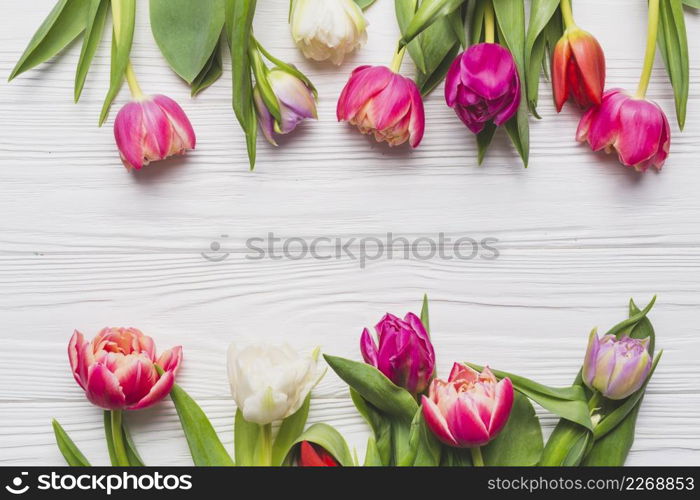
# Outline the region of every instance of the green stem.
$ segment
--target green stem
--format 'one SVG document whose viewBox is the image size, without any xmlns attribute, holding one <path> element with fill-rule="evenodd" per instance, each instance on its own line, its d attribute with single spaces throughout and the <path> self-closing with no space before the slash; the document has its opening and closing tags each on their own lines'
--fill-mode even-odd
<svg viewBox="0 0 700 500">
<path fill-rule="evenodd" d="M 560 5 L 563 19 L 567 30 L 577 27 L 574 18 L 572 9 L 571 0 L 561 0 Z"/>
<path fill-rule="evenodd" d="M 128 85 L 133 98 L 138 100 L 144 97 L 142 90 L 137 80 L 135 73 L 131 64 L 131 62 L 129 62 L 126 68 L 125 74 Z"/>
<path fill-rule="evenodd" d="M 122 410 L 111 410 L 111 423 L 112 437 L 117 466 L 122 467 L 126 467 L 130 466 L 123 437 L 122 420 Z"/>
<path fill-rule="evenodd" d="M 395 54 L 390 65 L 390 69 L 394 72 L 399 74 L 401 66 L 406 50 L 406 46 L 405 46 L 399 50 Z"/>
<path fill-rule="evenodd" d="M 649 0 L 648 25 L 647 43 L 644 64 L 638 88 L 635 97 L 639 99 L 644 99 L 646 95 L 651 77 L 655 58 L 659 24 L 660 0 Z"/>
<path fill-rule="evenodd" d="M 491 0 L 486 0 L 484 14 L 485 41 L 487 43 L 495 43 L 495 14 L 493 5 Z"/>
<path fill-rule="evenodd" d="M 136 99 L 141 99 L 144 95 L 139 85 L 134 71 L 130 61 L 129 61 L 125 73 L 126 79 L 133 98 Z M 120 35 L 122 12 L 122 7 L 121 0 L 115 0 L 111 2 L 113 22 L 113 35 L 117 42 L 119 41 Z"/>
<path fill-rule="evenodd" d="M 272 424 L 261 425 L 261 439 L 260 446 L 261 444 L 260 454 L 260 466 L 272 466 Z"/>
<path fill-rule="evenodd" d="M 482 454 L 481 449 L 480 447 L 473 447 L 475 448 L 470 448 L 473 465 L 476 467 L 482 467 L 484 466 L 484 462 Z"/>
</svg>

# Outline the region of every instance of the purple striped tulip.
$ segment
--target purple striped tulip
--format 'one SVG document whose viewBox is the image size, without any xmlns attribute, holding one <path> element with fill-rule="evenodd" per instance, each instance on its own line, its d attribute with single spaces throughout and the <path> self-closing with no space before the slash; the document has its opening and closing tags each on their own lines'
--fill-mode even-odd
<svg viewBox="0 0 700 500">
<path fill-rule="evenodd" d="M 287 134 L 293 131 L 303 119 L 317 119 L 317 113 L 314 92 L 300 79 L 280 68 L 272 68 L 267 75 L 268 81 L 278 101 L 282 122 L 278 123 L 265 105 L 258 86 L 254 89 L 254 100 L 258 117 L 263 134 L 270 144 L 277 146 L 274 136 L 275 133 L 282 134 Z"/>
<path fill-rule="evenodd" d="M 596 390 L 608 399 L 617 400 L 626 398 L 641 388 L 650 373 L 652 365 L 652 359 L 648 349 L 650 339 L 636 339 L 625 336 L 620 339 L 613 335 L 607 335 L 599 339 L 596 331 L 592 331 L 590 338 L 583 366 L 583 380 L 590 389 Z"/>
<path fill-rule="evenodd" d="M 408 141 L 413 148 L 417 147 L 423 138 L 425 127 L 425 118 L 423 102 L 419 89 L 412 80 L 401 75 L 384 66 L 360 66 L 354 70 L 339 98 L 337 106 L 337 121 L 346 121 L 355 126 L 364 134 L 373 134 L 376 142 L 386 142 L 391 146 L 398 146 Z"/>
<path fill-rule="evenodd" d="M 423 415 L 427 425 L 439 440 L 451 447 L 470 448 L 483 446 L 495 438 L 507 423 L 513 406 L 514 392 L 510 379 L 504 378 L 499 383 L 488 367 L 480 373 L 460 363 L 455 363 L 447 381 L 436 379 L 431 384 L 428 398 L 423 396 L 422 403 Z"/>
<path fill-rule="evenodd" d="M 521 101 L 521 85 L 515 61 L 511 53 L 501 45 L 490 43 L 480 43 L 470 47 L 455 59 L 446 76 L 445 95 L 447 105 L 452 108 L 465 125 L 475 134 L 480 133 L 489 121 L 500 127 L 516 114 Z"/>
<path fill-rule="evenodd" d="M 404 388 L 414 395 L 419 394 L 426 390 L 434 373 L 435 367 L 435 354 L 429 335 L 420 319 L 412 313 L 408 313 L 403 320 L 391 314 L 386 314 L 376 326 L 378 341 L 377 345 L 368 329 L 364 329 L 361 338 L 361 350 L 365 362 L 375 367 L 395 384 Z"/>
<path fill-rule="evenodd" d="M 182 348 L 179 346 L 162 353 L 158 358 L 154 341 L 135 328 L 105 328 L 91 341 L 86 341 L 82 333 L 76 331 L 70 341 L 68 348 L 69 360 L 74 377 L 91 403 L 106 410 L 137 410 L 151 406 L 167 396 L 173 386 L 176 374 L 182 361 Z M 156 369 L 156 364 L 165 372 L 161 376 Z"/>
<path fill-rule="evenodd" d="M 127 103 L 119 112 L 114 123 L 114 133 L 117 145 L 123 162 L 127 169 L 134 169 L 139 170 L 153 161 L 162 160 L 174 155 L 183 154 L 195 148 L 196 142 L 195 133 L 187 116 L 177 102 L 163 95 L 155 95 Z"/>
<path fill-rule="evenodd" d="M 588 143 L 593 151 L 604 150 L 609 153 L 616 149 L 620 161 L 623 165 L 633 167 L 639 171 L 646 171 L 651 165 L 660 171 L 669 155 L 671 140 L 670 127 L 666 115 L 660 106 L 654 102 L 646 99 L 638 99 L 621 89 L 613 89 L 604 93 L 601 104 L 589 109 L 581 119 L 577 132 L 577 141 Z"/>
</svg>

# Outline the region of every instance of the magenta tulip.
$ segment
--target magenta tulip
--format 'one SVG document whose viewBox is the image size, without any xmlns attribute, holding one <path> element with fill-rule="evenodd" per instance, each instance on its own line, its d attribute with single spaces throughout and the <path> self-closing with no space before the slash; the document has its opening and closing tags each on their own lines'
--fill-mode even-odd
<svg viewBox="0 0 700 500">
<path fill-rule="evenodd" d="M 446 76 L 445 95 L 447 105 L 452 108 L 465 125 L 475 134 L 480 133 L 489 121 L 500 127 L 516 114 L 521 101 L 521 85 L 515 61 L 511 53 L 501 45 L 490 43 L 480 43 L 470 47 L 455 59 Z"/>
<path fill-rule="evenodd" d="M 662 168 L 669 154 L 671 139 L 670 126 L 665 114 L 659 105 L 649 100 L 636 98 L 620 89 L 613 89 L 604 93 L 601 104 L 588 110 L 582 118 L 577 131 L 577 140 L 588 143 L 593 151 L 604 150 L 609 153 L 616 149 L 620 161 L 623 165 L 633 167 L 639 171 L 646 171 L 651 165 L 658 170 Z"/>
<path fill-rule="evenodd" d="M 426 390 L 434 373 L 435 367 L 435 354 L 429 335 L 420 319 L 412 313 L 408 313 L 403 320 L 391 314 L 386 314 L 375 327 L 378 339 L 378 347 L 368 329 L 364 330 L 361 337 L 361 350 L 365 362 L 377 368 L 395 384 L 404 388 L 414 395 L 419 394 Z"/>
<path fill-rule="evenodd" d="M 487 366 L 481 374 L 461 363 L 455 363 L 447 381 L 435 379 L 430 386 L 429 397 L 423 396 L 422 405 L 425 422 L 438 439 L 449 446 L 461 448 L 471 448 L 483 446 L 495 438 L 508 421 L 514 401 L 514 391 L 510 379 L 504 378 L 499 383 Z"/>
<path fill-rule="evenodd" d="M 343 90 L 337 104 L 337 121 L 346 121 L 355 126 L 364 134 L 373 134 L 377 142 L 385 141 L 391 146 L 397 146 L 408 141 L 413 148 L 419 145 L 424 135 L 425 121 L 423 102 L 419 89 L 413 81 L 383 66 L 360 66 L 353 71 L 352 75 Z"/>
<path fill-rule="evenodd" d="M 149 407 L 167 396 L 173 386 L 176 373 L 182 361 L 182 348 L 178 346 L 162 353 L 160 357 L 156 357 L 156 349 L 153 340 L 135 328 L 105 328 L 90 342 L 86 341 L 81 333 L 75 330 L 68 347 L 68 354 L 71 367 L 75 379 L 93 404 L 106 410 L 135 410 Z M 156 364 L 165 372 L 161 375 L 157 372 Z"/>
<path fill-rule="evenodd" d="M 149 97 L 143 97 L 128 103 L 119 111 L 114 124 L 114 133 L 117 145 L 123 162 L 127 169 L 141 169 L 152 161 L 162 160 L 174 155 L 183 154 L 195 148 L 196 144 L 195 133 L 187 116 L 177 102 L 163 95 L 156 95 Z"/>
<path fill-rule="evenodd" d="M 641 340 L 628 337 L 623 337 L 619 339 L 613 335 L 607 335 L 599 339 L 597 333 L 593 331 L 590 337 L 583 368 L 583 380 L 590 389 L 596 390 L 608 399 L 617 400 L 626 398 L 641 388 L 647 379 L 652 367 L 652 359 L 648 350 L 650 339 L 648 338 Z"/>
</svg>

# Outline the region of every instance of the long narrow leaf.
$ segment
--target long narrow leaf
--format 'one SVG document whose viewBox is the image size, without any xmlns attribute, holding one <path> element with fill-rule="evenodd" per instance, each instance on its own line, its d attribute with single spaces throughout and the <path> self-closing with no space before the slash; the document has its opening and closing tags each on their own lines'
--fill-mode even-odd
<svg viewBox="0 0 700 500">
<path fill-rule="evenodd" d="M 76 70 L 74 90 L 74 98 L 76 102 L 79 100 L 91 65 L 96 51 L 102 39 L 104 29 L 109 8 L 109 0 L 90 0 L 90 9 L 87 15 L 87 23 L 80 56 Z"/>
<path fill-rule="evenodd" d="M 272 448 L 272 465 L 277 466 L 281 465 L 288 454 L 297 438 L 303 433 L 309 413 L 310 403 L 311 398 L 309 393 L 300 409 L 292 415 L 283 421 L 279 429 Z"/>
<path fill-rule="evenodd" d="M 87 467 L 91 465 L 66 432 L 57 420 L 53 419 L 52 425 L 58 448 L 69 466 L 80 467 Z"/>
<path fill-rule="evenodd" d="M 682 0 L 669 0 L 660 3 L 660 15 L 658 45 L 666 66 L 674 92 L 677 119 L 680 129 L 684 129 L 689 93 L 689 53 L 687 35 L 684 17 Z"/>
</svg>

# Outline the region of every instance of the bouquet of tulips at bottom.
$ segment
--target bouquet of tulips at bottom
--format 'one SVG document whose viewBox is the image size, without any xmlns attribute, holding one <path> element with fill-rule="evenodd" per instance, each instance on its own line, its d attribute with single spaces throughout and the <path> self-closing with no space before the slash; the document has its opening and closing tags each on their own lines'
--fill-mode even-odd
<svg viewBox="0 0 700 500">
<path fill-rule="evenodd" d="M 590 335 L 582 369 L 571 387 L 552 388 L 522 377 L 469 363 L 455 362 L 447 379 L 437 378 L 435 354 L 430 335 L 428 304 L 426 296 L 420 317 L 409 312 L 403 319 L 387 313 L 376 327 L 377 339 L 365 328 L 360 341 L 364 363 L 326 355 L 325 359 L 338 376 L 349 384 L 352 401 L 372 429 L 364 462 L 366 466 L 441 466 L 623 465 L 633 441 L 637 415 L 649 381 L 662 354 L 654 357 L 655 333 L 647 316 L 655 300 L 641 311 L 630 301 L 629 318 L 610 329 L 601 339 L 595 330 Z M 306 427 L 312 390 L 325 373 L 318 365 L 319 349 L 303 356 L 289 346 L 233 345 L 228 349 L 228 373 L 235 409 L 233 459 L 200 406 L 174 381 L 183 358 L 181 346 L 157 355 L 154 341 L 135 328 L 105 328 L 90 342 L 77 330 L 69 342 L 68 357 L 74 377 L 90 402 L 103 409 L 107 449 L 113 466 L 144 466 L 123 414 L 149 407 L 169 396 L 176 408 L 195 466 L 355 466 L 359 462 L 338 430 L 322 422 Z M 69 465 L 90 466 L 89 462 L 60 424 L 53 422 L 58 447 Z M 562 418 L 545 445 L 533 402 Z"/>
<path fill-rule="evenodd" d="M 329 366 L 349 385 L 353 403 L 372 429 L 364 464 L 382 466 L 533 466 L 623 465 L 633 442 L 637 415 L 648 383 L 661 356 L 654 357 L 655 333 L 647 316 L 656 299 L 641 311 L 631 300 L 628 318 L 612 328 L 600 339 L 595 329 L 591 334 L 581 371 L 572 386 L 560 388 L 549 387 L 523 377 L 470 363 L 456 362 L 447 378 L 438 378 L 435 369 L 435 355 L 430 335 L 428 303 L 426 296 L 420 317 L 410 312 L 402 319 L 387 313 L 376 326 L 376 341 L 366 328 L 362 334 L 360 342 L 364 363 L 326 355 Z M 533 403 L 559 416 L 560 421 L 546 444 Z"/>
</svg>

